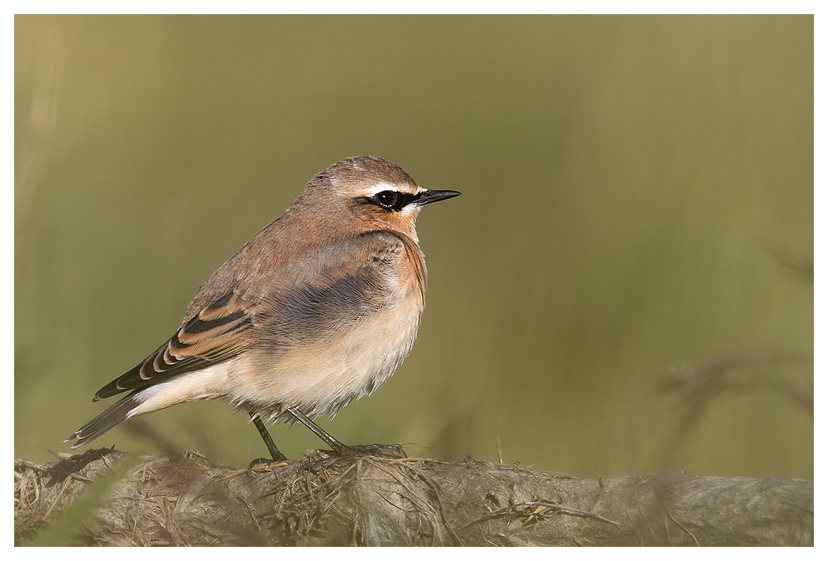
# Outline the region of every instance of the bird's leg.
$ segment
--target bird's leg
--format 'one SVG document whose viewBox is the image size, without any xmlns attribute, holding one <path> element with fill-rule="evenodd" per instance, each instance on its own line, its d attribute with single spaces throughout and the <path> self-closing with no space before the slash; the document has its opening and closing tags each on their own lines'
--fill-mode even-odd
<svg viewBox="0 0 828 561">
<path fill-rule="evenodd" d="M 287 460 L 287 457 L 282 453 L 279 450 L 276 446 L 263 422 L 257 413 L 249 412 L 250 416 L 259 433 L 263 439 L 270 454 L 271 454 L 273 461 L 280 461 Z"/>
<path fill-rule="evenodd" d="M 295 407 L 290 407 L 287 410 L 295 419 L 303 424 L 327 444 L 335 452 L 341 454 L 345 452 L 349 447 L 340 442 L 333 437 L 313 422 L 310 418 L 305 415 Z"/>
<path fill-rule="evenodd" d="M 344 444 L 337 440 L 317 425 L 309 418 L 295 407 L 290 407 L 286 411 L 317 435 L 321 439 L 338 455 L 370 455 L 399 457 L 406 457 L 405 453 L 400 446 L 394 445 L 382 445 L 378 444 L 349 446 Z"/>
</svg>

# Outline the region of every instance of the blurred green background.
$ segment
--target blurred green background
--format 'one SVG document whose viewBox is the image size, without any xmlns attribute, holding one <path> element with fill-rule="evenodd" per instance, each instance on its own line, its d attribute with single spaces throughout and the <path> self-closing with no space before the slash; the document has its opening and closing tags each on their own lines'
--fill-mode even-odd
<svg viewBox="0 0 828 561">
<path fill-rule="evenodd" d="M 136 364 L 174 332 L 198 286 L 261 227 L 282 214 L 314 174 L 348 155 L 377 154 L 397 162 L 426 188 L 462 190 L 464 196 L 424 210 L 417 224 L 430 271 L 426 310 L 417 343 L 405 364 L 377 392 L 320 423 L 345 443 L 405 442 L 410 455 L 514 462 L 586 477 L 649 473 L 676 468 L 706 474 L 813 476 L 813 16 L 16 16 L 15 26 L 15 456 L 35 461 L 52 460 L 47 450 L 67 451 L 61 440 L 104 408 L 90 399 L 97 389 Z M 267 452 L 247 418 L 220 401 L 177 406 L 112 430 L 93 444 L 127 450 L 198 449 L 220 462 L 239 467 Z M 322 443 L 303 427 L 279 425 L 271 431 L 280 447 L 293 458 Z"/>
</svg>

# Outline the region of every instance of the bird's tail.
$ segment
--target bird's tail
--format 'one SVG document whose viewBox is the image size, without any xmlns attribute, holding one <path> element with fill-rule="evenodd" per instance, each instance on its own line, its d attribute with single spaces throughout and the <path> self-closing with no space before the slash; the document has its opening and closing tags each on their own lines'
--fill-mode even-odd
<svg viewBox="0 0 828 561">
<path fill-rule="evenodd" d="M 101 435 L 121 422 L 127 419 L 135 408 L 143 402 L 140 398 L 134 393 L 123 398 L 108 408 L 89 422 L 76 431 L 68 438 L 63 442 L 68 442 L 77 439 L 69 448 L 73 450 L 82 446 Z"/>
</svg>

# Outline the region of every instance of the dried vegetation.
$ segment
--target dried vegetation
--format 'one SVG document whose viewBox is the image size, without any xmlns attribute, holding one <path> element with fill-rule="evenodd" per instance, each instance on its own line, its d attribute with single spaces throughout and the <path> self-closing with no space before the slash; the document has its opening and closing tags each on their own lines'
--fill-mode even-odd
<svg viewBox="0 0 828 561">
<path fill-rule="evenodd" d="M 137 456 L 102 448 L 49 464 L 35 464 L 20 460 L 15 463 L 15 540 L 18 545 L 143 545 L 371 545 L 375 546 L 498 545 L 813 545 L 813 481 L 783 477 L 760 479 L 748 478 L 698 477 L 680 471 L 653 476 L 590 479 L 468 459 L 449 463 L 417 458 L 364 456 L 331 458 L 321 451 L 301 459 L 239 469 L 222 466 L 193 451 L 175 456 Z"/>
</svg>

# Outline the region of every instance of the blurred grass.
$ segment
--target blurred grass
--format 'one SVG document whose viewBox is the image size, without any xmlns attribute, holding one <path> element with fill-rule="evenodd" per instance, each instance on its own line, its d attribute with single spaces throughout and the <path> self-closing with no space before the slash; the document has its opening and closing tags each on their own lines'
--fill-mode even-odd
<svg viewBox="0 0 828 561">
<path fill-rule="evenodd" d="M 461 190 L 463 197 L 427 210 L 419 218 L 419 234 L 430 268 L 428 304 L 412 356 L 377 393 L 352 405 L 323 426 L 345 442 L 410 442 L 409 453 L 452 460 L 467 455 L 592 476 L 649 473 L 673 467 L 706 474 L 813 476 L 813 420 L 808 411 L 769 386 L 738 386 L 713 394 L 692 431 L 679 428 L 687 407 L 679 392 L 662 392 L 676 370 L 749 349 L 796 354 L 801 361 L 741 365 L 746 376 L 768 376 L 813 392 L 813 284 L 785 263 L 813 263 L 813 17 L 803 16 L 15 16 L 15 457 L 46 461 L 67 435 L 103 408 L 89 401 L 95 390 L 139 361 L 174 331 L 197 287 L 256 231 L 283 212 L 313 174 L 343 157 L 371 152 L 396 161 L 425 187 Z M 217 460 L 237 466 L 266 452 L 255 430 L 224 403 L 194 403 L 142 418 L 181 448 L 198 448 Z M 272 431 L 279 446 L 293 457 L 320 444 L 306 429 L 280 426 Z M 152 451 L 151 441 L 118 427 L 94 445 Z M 681 452 L 667 459 L 665 442 Z"/>
</svg>

